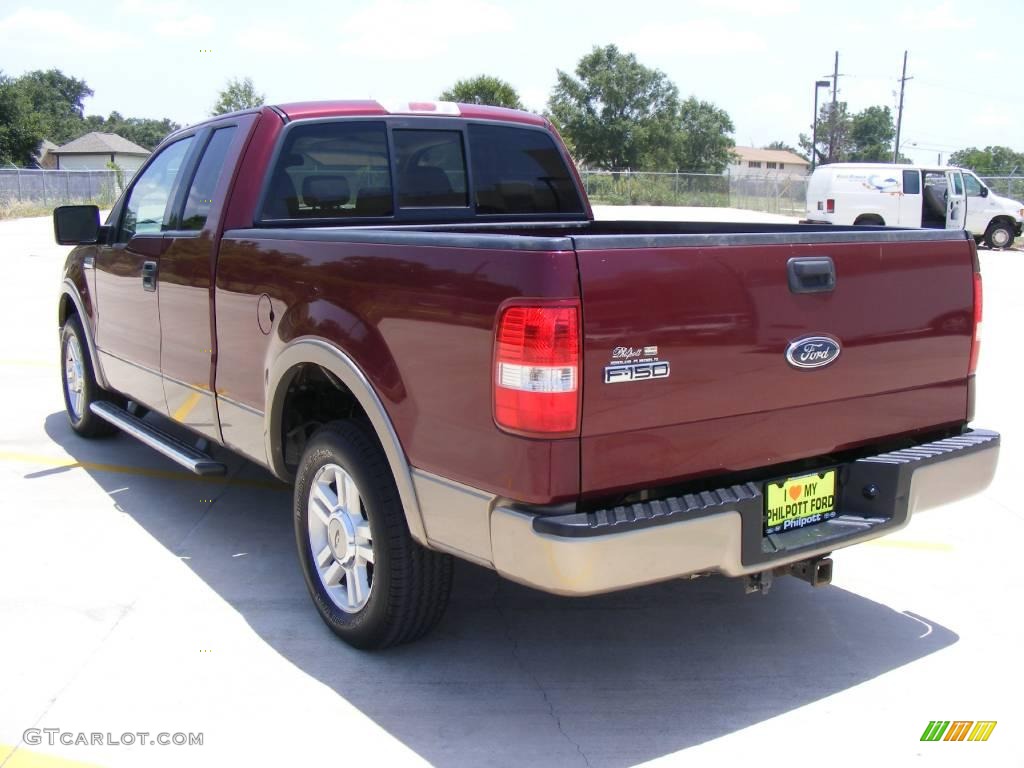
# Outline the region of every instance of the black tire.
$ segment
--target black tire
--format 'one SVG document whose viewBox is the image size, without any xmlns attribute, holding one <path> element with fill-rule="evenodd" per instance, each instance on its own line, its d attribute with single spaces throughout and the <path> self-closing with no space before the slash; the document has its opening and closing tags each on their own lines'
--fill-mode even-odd
<svg viewBox="0 0 1024 768">
<path fill-rule="evenodd" d="M 986 231 L 984 239 L 987 246 L 994 249 L 1009 249 L 1013 244 L 1015 237 L 1015 227 L 1004 221 L 996 221 L 991 223 Z"/>
<path fill-rule="evenodd" d="M 114 399 L 111 395 L 100 387 L 96 380 L 85 335 L 79 319 L 76 315 L 70 315 L 62 328 L 60 353 L 62 388 L 67 416 L 72 430 L 82 437 L 88 438 L 107 437 L 118 433 L 117 428 L 95 415 L 90 409 L 91 402 Z M 79 378 L 82 396 L 77 414 L 72 402 L 72 394 L 69 390 L 69 377 L 66 370 L 68 349 L 72 343 L 76 343 L 81 363 L 81 374 Z"/>
<path fill-rule="evenodd" d="M 383 449 L 368 428 L 351 421 L 336 421 L 323 426 L 310 440 L 300 460 L 295 483 L 293 513 L 298 556 L 308 590 L 321 617 L 330 629 L 348 644 L 361 649 L 380 649 L 415 640 L 427 634 L 441 619 L 449 601 L 453 569 L 451 556 L 427 550 L 411 538 L 398 492 Z M 319 470 L 329 464 L 337 465 L 351 476 L 358 488 L 363 513 L 370 526 L 374 559 L 368 600 L 362 608 L 354 612 L 343 611 L 329 595 L 314 562 L 308 516 L 311 486 Z"/>
<path fill-rule="evenodd" d="M 881 216 L 870 214 L 860 215 L 853 224 L 858 225 L 883 226 L 885 223 Z"/>
</svg>

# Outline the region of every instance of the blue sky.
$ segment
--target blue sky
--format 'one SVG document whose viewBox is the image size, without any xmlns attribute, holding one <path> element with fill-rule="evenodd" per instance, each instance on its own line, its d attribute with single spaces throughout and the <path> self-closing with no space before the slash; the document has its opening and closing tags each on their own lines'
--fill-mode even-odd
<svg viewBox="0 0 1024 768">
<path fill-rule="evenodd" d="M 1024 151 L 1024 99 L 1019 97 L 1024 54 L 1011 35 L 994 33 L 1018 26 L 1020 9 L 1012 2 L 909 0 L 834 2 L 795 0 L 633 0 L 577 2 L 530 0 L 389 0 L 221 3 L 190 0 L 110 0 L 100 16 L 92 3 L 5 0 L 0 6 L 0 69 L 12 76 L 27 70 L 55 67 L 86 80 L 96 93 L 86 104 L 86 113 L 165 117 L 189 124 L 206 116 L 226 78 L 249 75 L 270 102 L 325 98 L 373 98 L 402 101 L 432 98 L 458 78 L 486 72 L 511 81 L 531 109 L 543 109 L 558 69 L 571 71 L 580 57 L 596 44 L 615 43 L 668 74 L 685 94 L 713 101 L 732 115 L 737 144 L 759 146 L 776 139 L 793 143 L 810 124 L 814 80 L 830 72 L 834 50 L 840 50 L 840 95 L 855 111 L 873 104 L 894 105 L 903 48 L 911 50 L 903 133 L 905 153 L 920 161 L 935 162 L 937 154 L 970 145 L 1004 144 Z"/>
</svg>

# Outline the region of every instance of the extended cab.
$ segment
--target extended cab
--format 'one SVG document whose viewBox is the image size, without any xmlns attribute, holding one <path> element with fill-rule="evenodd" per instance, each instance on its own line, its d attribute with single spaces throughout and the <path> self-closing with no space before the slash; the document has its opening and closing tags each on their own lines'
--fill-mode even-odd
<svg viewBox="0 0 1024 768">
<path fill-rule="evenodd" d="M 335 633 L 359 647 L 381 647 L 420 637 L 440 619 L 450 594 L 453 554 L 532 587 L 564 595 L 587 595 L 711 572 L 744 579 L 751 590 L 767 589 L 773 576 L 793 573 L 816 585 L 830 580 L 832 551 L 902 528 L 917 512 L 982 490 L 995 473 L 999 434 L 971 428 L 982 297 L 976 245 L 963 231 L 881 230 L 838 226 L 595 221 L 563 143 L 546 119 L 517 111 L 441 102 L 384 107 L 375 102 L 293 103 L 231 114 L 174 133 L 155 151 L 101 226 L 95 207 L 65 207 L 54 212 L 57 242 L 77 245 L 66 261 L 59 310 L 64 395 L 71 427 L 86 438 L 121 429 L 200 474 L 224 473 L 223 450 L 238 452 L 294 485 L 294 523 L 299 561 L 316 608 Z"/>
</svg>

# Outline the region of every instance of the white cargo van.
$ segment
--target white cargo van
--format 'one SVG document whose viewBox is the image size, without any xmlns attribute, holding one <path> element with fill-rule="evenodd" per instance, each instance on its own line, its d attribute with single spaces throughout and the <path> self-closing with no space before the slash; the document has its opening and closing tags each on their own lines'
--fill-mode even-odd
<svg viewBox="0 0 1024 768">
<path fill-rule="evenodd" d="M 944 229 L 967 229 L 980 242 L 983 238 L 990 247 L 1007 248 L 1021 234 L 1024 217 L 1024 204 L 992 193 L 973 172 L 954 167 L 854 163 L 836 163 L 818 167 L 812 175 L 807 192 L 807 221 L 840 224 L 865 224 Z"/>
</svg>

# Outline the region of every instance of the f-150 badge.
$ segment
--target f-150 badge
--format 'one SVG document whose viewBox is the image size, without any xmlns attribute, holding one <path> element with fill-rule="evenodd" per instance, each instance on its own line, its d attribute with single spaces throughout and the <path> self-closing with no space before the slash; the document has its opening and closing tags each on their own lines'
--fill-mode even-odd
<svg viewBox="0 0 1024 768">
<path fill-rule="evenodd" d="M 841 351 L 840 343 L 832 338 L 824 336 L 811 336 L 795 340 L 788 347 L 786 351 L 786 359 L 792 366 L 802 369 L 812 369 L 829 365 L 837 359 Z"/>
<path fill-rule="evenodd" d="M 658 356 L 658 346 L 621 346 L 613 349 L 610 362 L 604 369 L 604 383 L 618 383 L 667 378 L 670 374 L 670 365 L 668 361 L 661 361 Z"/>
</svg>

